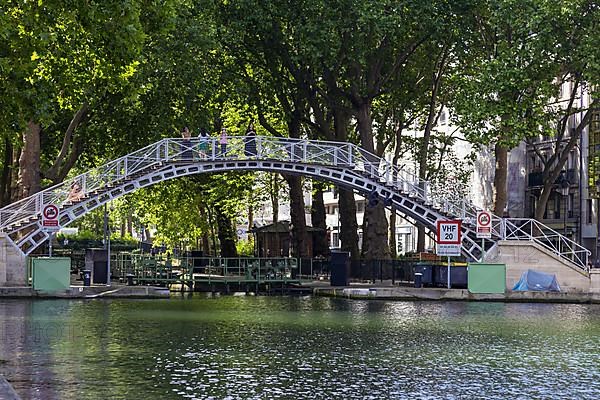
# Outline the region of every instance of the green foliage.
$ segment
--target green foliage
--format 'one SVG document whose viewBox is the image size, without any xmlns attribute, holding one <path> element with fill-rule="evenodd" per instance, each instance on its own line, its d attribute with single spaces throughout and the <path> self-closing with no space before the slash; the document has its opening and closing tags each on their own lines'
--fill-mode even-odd
<svg viewBox="0 0 600 400">
<path fill-rule="evenodd" d="M 243 257 L 252 257 L 254 254 L 254 244 L 253 240 L 239 240 L 236 244 L 236 245 L 238 256 Z"/>
<path fill-rule="evenodd" d="M 42 125 L 42 170 L 47 170 L 57 157 L 67 126 L 84 103 L 90 108 L 76 134 L 86 146 L 71 174 L 100 164 L 179 131 L 186 124 L 196 133 L 202 126 L 214 134 L 225 126 L 230 134 L 243 134 L 249 121 L 256 121 L 257 133 L 336 138 L 337 129 L 348 134 L 341 139 L 358 141 L 359 132 L 364 146 L 375 143 L 377 152 L 395 148 L 407 158 L 418 158 L 421 139 L 403 133 L 409 130 L 423 131 L 430 113 L 447 104 L 470 143 L 500 143 L 511 147 L 527 136 L 555 133 L 557 122 L 566 116 L 562 107 L 548 107 L 558 95 L 560 82 L 569 77 L 588 83 L 585 88 L 594 91 L 600 84 L 600 37 L 598 33 L 598 4 L 585 0 L 468 0 L 459 2 L 400 0 L 303 0 L 299 1 L 123 0 L 80 2 L 2 0 L 0 6 L 0 133 L 18 147 L 25 124 L 32 119 Z M 114 203 L 110 215 L 111 232 L 131 218 L 136 231 L 149 226 L 158 241 L 173 247 L 183 242 L 193 244 L 214 233 L 214 210 L 217 206 L 231 219 L 244 224 L 245 211 L 278 192 L 279 176 L 232 172 L 224 174 L 184 178 L 146 188 Z M 469 160 L 459 160 L 450 148 L 455 138 L 434 130 L 428 146 L 426 177 L 440 183 L 450 175 L 461 181 L 466 180 Z M 97 210 L 74 224 L 96 238 L 103 233 L 103 210 Z M 435 79 L 440 79 L 440 90 L 432 105 Z M 363 110 L 371 132 L 365 136 Z M 448 56 L 444 68 L 439 68 L 441 55 Z M 66 146 L 73 150 L 74 139 Z M 348 121 L 359 124 L 356 130 Z"/>
<path fill-rule="evenodd" d="M 564 78 L 578 76 L 592 84 L 598 81 L 599 50 L 589 45 L 598 41 L 596 32 L 600 16 L 598 7 L 586 1 L 530 1 L 494 0 L 483 3 L 487 6 L 474 10 L 478 20 L 477 31 L 465 39 L 468 46 L 460 58 L 462 69 L 453 77 L 457 82 L 458 94 L 452 104 L 456 111 L 456 122 L 461 125 L 470 140 L 475 143 L 499 142 L 508 147 L 514 146 L 525 137 L 542 134 L 548 136 L 555 134 L 556 122 L 564 110 L 559 107 L 548 107 L 558 95 Z"/>
</svg>

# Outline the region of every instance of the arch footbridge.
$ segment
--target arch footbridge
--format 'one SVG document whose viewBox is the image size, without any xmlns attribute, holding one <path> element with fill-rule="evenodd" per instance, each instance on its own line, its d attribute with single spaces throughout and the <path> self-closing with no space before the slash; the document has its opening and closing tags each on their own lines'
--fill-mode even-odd
<svg viewBox="0 0 600 400">
<path fill-rule="evenodd" d="M 492 216 L 492 238 L 483 242 L 476 237 L 476 216 L 479 209 L 453 187 L 431 184 L 352 143 L 259 136 L 228 137 L 227 151 L 223 152 L 217 138 L 184 140 L 176 138 L 166 138 L 0 209 L 0 231 L 21 255 L 28 255 L 46 241 L 51 235 L 43 229 L 41 213 L 45 204 L 56 204 L 60 212 L 60 225 L 65 226 L 110 201 L 144 187 L 179 177 L 202 173 L 215 173 L 229 171 L 266 171 L 300 175 L 326 180 L 351 189 L 365 196 L 376 195 L 389 207 L 395 210 L 401 215 L 426 226 L 431 235 L 438 220 L 462 219 L 462 252 L 468 259 L 479 260 L 500 241 L 531 242 L 542 247 L 575 268 L 585 270 L 590 252 L 575 242 L 533 219 L 514 219 Z M 73 194 L 73 187 L 77 187 L 77 193 Z"/>
</svg>

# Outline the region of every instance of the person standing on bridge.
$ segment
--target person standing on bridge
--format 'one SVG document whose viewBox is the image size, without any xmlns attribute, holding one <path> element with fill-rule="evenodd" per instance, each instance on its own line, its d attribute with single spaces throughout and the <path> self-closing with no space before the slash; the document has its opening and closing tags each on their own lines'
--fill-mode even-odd
<svg viewBox="0 0 600 400">
<path fill-rule="evenodd" d="M 183 139 L 181 144 L 180 151 L 180 156 L 184 159 L 191 159 L 192 157 L 191 140 L 191 133 L 188 127 L 186 126 L 182 129 L 181 134 Z"/>
<path fill-rule="evenodd" d="M 246 131 L 245 146 L 245 153 L 246 157 L 253 157 L 257 155 L 256 140 L 256 133 L 252 122 L 250 122 Z"/>
<path fill-rule="evenodd" d="M 221 149 L 220 156 L 221 158 L 225 158 L 226 156 L 228 140 L 226 128 L 224 127 L 223 127 L 220 134 L 219 141 Z"/>
<path fill-rule="evenodd" d="M 186 125 L 181 131 L 182 138 L 185 140 L 190 140 L 191 138 L 191 133 L 188 127 Z"/>
<path fill-rule="evenodd" d="M 73 181 L 71 184 L 69 193 L 67 199 L 68 202 L 76 202 L 80 200 L 83 196 L 81 185 L 77 181 Z"/>
<path fill-rule="evenodd" d="M 203 159 L 207 157 L 208 147 L 209 136 L 205 128 L 201 128 L 198 136 L 199 142 L 199 148 L 198 146 L 200 158 Z"/>
</svg>

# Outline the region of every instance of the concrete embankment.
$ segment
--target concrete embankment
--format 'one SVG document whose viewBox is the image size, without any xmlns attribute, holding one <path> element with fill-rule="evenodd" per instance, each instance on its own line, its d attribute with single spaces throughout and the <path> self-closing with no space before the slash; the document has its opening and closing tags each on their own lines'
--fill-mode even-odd
<svg viewBox="0 0 600 400">
<path fill-rule="evenodd" d="M 20 400 L 20 398 L 8 381 L 1 375 L 0 376 L 0 399 L 5 400 Z"/>
<path fill-rule="evenodd" d="M 508 291 L 504 293 L 492 294 L 472 293 L 465 289 L 423 288 L 399 287 L 374 287 L 317 287 L 313 288 L 313 294 L 319 296 L 359 299 L 390 300 L 413 300 L 470 301 L 528 302 L 569 303 L 600 303 L 600 293 L 571 292 L 573 293 L 555 292 L 520 291 Z"/>
<path fill-rule="evenodd" d="M 71 286 L 67 291 L 53 292 L 48 292 L 36 291 L 30 287 L 0 287 L 0 297 L 11 298 L 22 298 L 26 297 L 33 298 L 169 298 L 170 294 L 167 288 L 148 286 L 128 286 L 117 285 L 113 286 Z"/>
</svg>

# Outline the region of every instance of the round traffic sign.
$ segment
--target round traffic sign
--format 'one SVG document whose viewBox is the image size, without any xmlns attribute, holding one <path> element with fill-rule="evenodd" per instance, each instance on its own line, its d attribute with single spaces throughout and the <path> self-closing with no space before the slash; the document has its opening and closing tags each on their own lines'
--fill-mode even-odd
<svg viewBox="0 0 600 400">
<path fill-rule="evenodd" d="M 481 226 L 485 227 L 490 225 L 491 223 L 491 217 L 489 213 L 487 212 L 480 212 L 477 217 L 478 219 L 478 224 Z"/>
<path fill-rule="evenodd" d="M 59 213 L 58 207 L 52 204 L 48 204 L 50 205 L 45 205 L 43 209 L 43 217 L 50 220 L 55 219 L 58 217 Z"/>
</svg>

